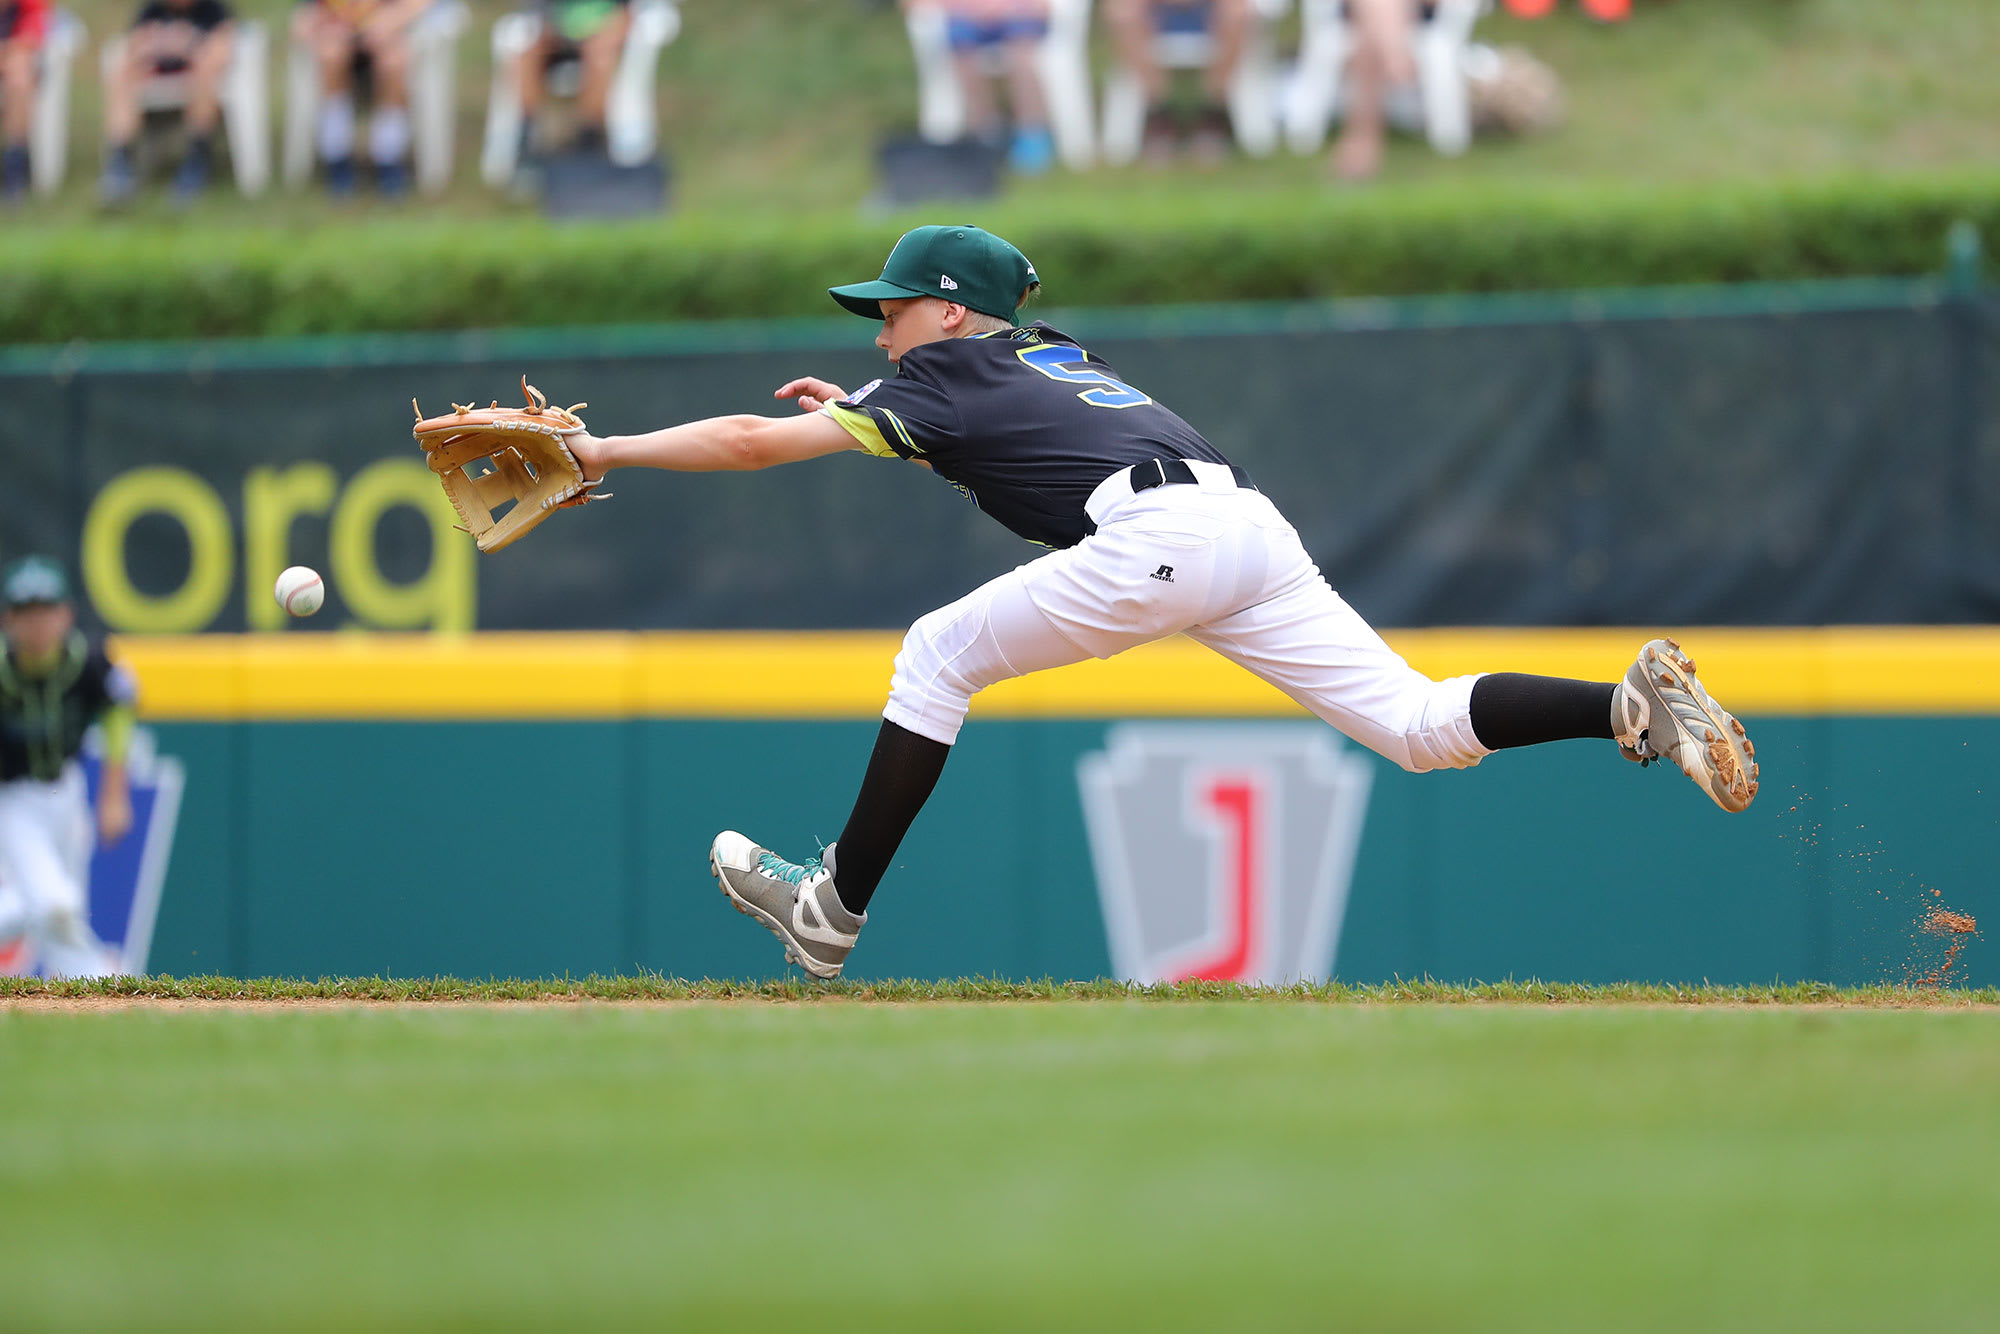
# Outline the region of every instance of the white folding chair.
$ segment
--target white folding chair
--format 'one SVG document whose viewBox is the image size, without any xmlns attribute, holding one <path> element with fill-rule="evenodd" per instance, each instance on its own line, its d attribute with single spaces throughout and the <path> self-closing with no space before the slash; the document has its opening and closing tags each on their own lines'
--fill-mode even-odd
<svg viewBox="0 0 2000 1334">
<path fill-rule="evenodd" d="M 1472 136 L 1470 100 L 1464 64 L 1474 26 L 1491 0 L 1436 0 L 1413 35 L 1413 55 L 1418 77 L 1414 99 L 1403 90 L 1392 90 L 1384 109 L 1388 120 L 1399 129 L 1423 133 L 1435 152 L 1451 157 L 1466 151 Z M 1300 56 L 1285 105 L 1286 138 L 1293 151 L 1307 155 L 1321 148 L 1329 125 L 1342 108 L 1342 83 L 1355 40 L 1341 0 L 1303 0 Z"/>
<path fill-rule="evenodd" d="M 248 197 L 262 194 L 270 179 L 270 113 L 268 95 L 268 32 L 257 20 L 236 19 L 233 23 L 233 45 L 231 61 L 219 93 L 222 121 L 239 190 Z M 181 111 L 187 106 L 191 90 L 186 75 L 171 75 L 149 79 L 139 90 L 139 103 L 143 111 Z M 122 32 L 105 43 L 100 52 L 101 74 L 108 84 L 123 64 L 127 38 Z"/>
<path fill-rule="evenodd" d="M 1075 171 L 1089 168 L 1095 156 L 1092 98 L 1089 68 L 1089 30 L 1092 0 L 1050 0 L 1049 29 L 1039 51 L 1039 66 L 1051 129 L 1061 161 Z M 931 143 L 953 143 L 967 134 L 967 102 L 948 40 L 948 17 L 939 5 L 919 5 L 906 11 L 906 26 L 913 51 L 919 86 L 919 133 Z M 993 52 L 986 61 L 992 74 L 1004 74 L 1004 53 Z"/>
<path fill-rule="evenodd" d="M 38 196 L 52 195 L 60 186 L 66 174 L 69 138 L 69 95 L 74 57 L 89 39 L 83 22 L 69 10 L 58 8 L 51 12 L 39 57 L 34 105 L 31 111 L 29 139 L 31 186 Z"/>
<path fill-rule="evenodd" d="M 412 23 L 409 99 L 415 179 L 420 191 L 435 194 L 449 184 L 455 145 L 455 94 L 458 40 L 470 22 L 470 10 L 462 0 L 436 0 Z M 286 186 L 297 189 L 310 179 L 317 157 L 316 126 L 319 112 L 320 76 L 315 54 L 308 45 L 293 42 L 288 52 L 283 167 Z"/>
<path fill-rule="evenodd" d="M 1289 8 L 1290 0 L 1251 0 L 1251 12 L 1238 64 L 1229 90 L 1228 105 L 1232 126 L 1239 148 L 1253 156 L 1267 156 L 1277 145 L 1279 134 L 1275 26 Z M 1146 109 L 1144 87 L 1135 72 L 1119 66 L 1106 78 L 1101 147 L 1106 161 L 1119 166 L 1136 160 L 1142 145 Z M 1213 60 L 1214 42 L 1206 33 L 1162 32 L 1154 40 L 1155 59 L 1167 70 L 1205 69 Z"/>
<path fill-rule="evenodd" d="M 635 166 L 652 158 L 658 143 L 657 77 L 659 52 L 678 36 L 682 23 L 676 0 L 633 0 L 631 25 L 606 100 L 608 154 L 612 162 L 622 166 Z M 504 187 L 513 179 L 518 162 L 523 115 L 522 97 L 516 81 L 520 55 L 534 45 L 541 33 L 541 17 L 530 12 L 504 15 L 493 23 L 491 45 L 493 68 L 481 162 L 481 177 L 489 186 Z"/>
</svg>

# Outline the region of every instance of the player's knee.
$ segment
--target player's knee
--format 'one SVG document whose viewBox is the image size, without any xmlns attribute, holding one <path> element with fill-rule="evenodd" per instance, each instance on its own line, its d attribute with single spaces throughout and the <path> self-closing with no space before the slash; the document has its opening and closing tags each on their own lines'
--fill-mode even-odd
<svg viewBox="0 0 2000 1334">
<path fill-rule="evenodd" d="M 973 689 L 951 668 L 948 654 L 940 650 L 936 635 L 939 627 L 935 612 L 909 629 L 895 660 L 886 717 L 913 732 L 952 745 L 968 713 Z"/>
<path fill-rule="evenodd" d="M 1490 752 L 1479 740 L 1470 722 L 1470 692 L 1476 676 L 1463 676 L 1439 682 L 1425 681 L 1426 688 L 1414 695 L 1400 729 L 1400 746 L 1388 756 L 1408 772 L 1421 773 L 1444 769 L 1460 769 L 1475 766 Z"/>
<path fill-rule="evenodd" d="M 908 630 L 897 659 L 897 673 L 930 688 L 957 697 L 969 698 L 991 681 L 984 679 L 977 653 L 970 652 L 981 628 L 977 616 L 968 616 L 960 603 L 924 615 Z"/>
</svg>

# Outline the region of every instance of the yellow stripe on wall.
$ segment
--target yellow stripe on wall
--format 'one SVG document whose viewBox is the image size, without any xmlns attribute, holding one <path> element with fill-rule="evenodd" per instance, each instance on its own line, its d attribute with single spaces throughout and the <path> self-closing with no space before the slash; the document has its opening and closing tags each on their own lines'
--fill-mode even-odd
<svg viewBox="0 0 2000 1334">
<path fill-rule="evenodd" d="M 880 716 L 901 635 L 891 632 L 634 633 L 407 635 L 357 633 L 125 637 L 113 647 L 140 677 L 143 715 L 153 720 L 679 718 L 862 719 Z M 2000 715 L 2000 627 L 1693 629 L 1679 635 L 1717 699 L 1739 714 Z M 1299 707 L 1249 673 L 1186 639 L 1174 638 L 1120 655 L 1002 683 L 975 700 L 975 718 L 1153 716 L 1298 717 Z M 1435 678 L 1498 669 L 1611 681 L 1622 672 L 1650 630 L 1427 629 L 1388 632 L 1385 638 L 1417 668 Z"/>
</svg>

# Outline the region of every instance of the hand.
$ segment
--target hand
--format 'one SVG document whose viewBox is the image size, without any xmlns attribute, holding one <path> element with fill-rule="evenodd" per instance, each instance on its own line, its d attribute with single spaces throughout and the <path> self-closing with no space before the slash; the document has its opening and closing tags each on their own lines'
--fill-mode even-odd
<svg viewBox="0 0 2000 1334">
<path fill-rule="evenodd" d="M 580 464 L 586 481 L 598 481 L 604 477 L 609 468 L 606 441 L 585 431 L 566 437 L 565 442 Z"/>
<path fill-rule="evenodd" d="M 847 392 L 833 383 L 810 377 L 804 377 L 787 382 L 773 393 L 777 399 L 796 398 L 799 408 L 805 412 L 816 412 L 826 405 L 847 397 Z"/>
<path fill-rule="evenodd" d="M 109 847 L 119 842 L 132 827 L 134 815 L 127 784 L 123 773 L 107 770 L 100 789 L 97 805 L 97 825 L 99 846 Z"/>
</svg>

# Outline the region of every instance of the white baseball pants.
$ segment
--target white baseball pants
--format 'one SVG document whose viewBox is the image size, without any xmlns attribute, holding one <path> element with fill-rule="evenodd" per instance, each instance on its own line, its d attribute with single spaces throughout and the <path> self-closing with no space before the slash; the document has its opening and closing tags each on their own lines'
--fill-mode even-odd
<svg viewBox="0 0 2000 1334">
<path fill-rule="evenodd" d="M 897 656 L 886 719 L 941 744 L 954 743 L 975 692 L 997 681 L 1122 650 L 1182 632 L 1273 684 L 1334 728 L 1412 772 L 1469 767 L 1491 752 L 1474 735 L 1468 710 L 1475 675 L 1434 681 L 1413 669 L 1326 584 L 1291 525 L 1265 495 L 1236 486 L 1225 466 L 1191 462 L 1197 482 L 1132 492 L 1129 471 L 1117 472 L 1094 492 L 1086 508 L 1099 530 L 1079 544 L 1025 564 L 916 622 Z"/>
<path fill-rule="evenodd" d="M 0 939 L 25 931 L 45 974 L 51 977 L 94 977 L 112 974 L 111 957 L 88 925 L 86 906 L 88 863 L 94 839 L 85 781 L 80 766 L 71 762 L 55 782 L 20 780 L 0 783 L 0 882 L 8 891 L 0 908 Z"/>
</svg>

